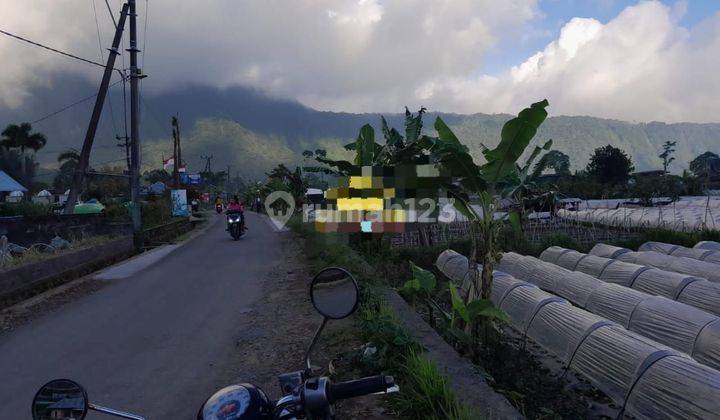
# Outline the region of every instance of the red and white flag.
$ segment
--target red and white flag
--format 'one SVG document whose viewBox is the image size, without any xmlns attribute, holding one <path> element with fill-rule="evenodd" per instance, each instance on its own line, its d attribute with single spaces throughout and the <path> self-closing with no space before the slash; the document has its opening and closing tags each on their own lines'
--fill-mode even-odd
<svg viewBox="0 0 720 420">
<path fill-rule="evenodd" d="M 171 157 L 166 160 L 163 160 L 163 169 L 167 171 L 173 171 L 174 169 L 174 157 Z"/>
</svg>

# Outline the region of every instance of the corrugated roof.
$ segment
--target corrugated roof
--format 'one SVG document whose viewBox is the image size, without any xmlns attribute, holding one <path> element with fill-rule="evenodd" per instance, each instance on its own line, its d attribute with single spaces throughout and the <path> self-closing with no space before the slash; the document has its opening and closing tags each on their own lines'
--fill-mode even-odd
<svg viewBox="0 0 720 420">
<path fill-rule="evenodd" d="M 0 169 L 0 192 L 24 191 L 25 192 L 28 190 L 12 178 L 6 173 Z"/>
</svg>

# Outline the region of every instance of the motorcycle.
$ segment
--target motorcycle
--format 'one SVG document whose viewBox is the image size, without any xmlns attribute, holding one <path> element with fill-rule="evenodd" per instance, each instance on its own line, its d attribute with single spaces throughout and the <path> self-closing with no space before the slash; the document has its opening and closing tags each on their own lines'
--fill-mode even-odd
<svg viewBox="0 0 720 420">
<path fill-rule="evenodd" d="M 238 213 L 228 213 L 227 218 L 228 230 L 234 240 L 237 240 L 244 235 L 245 231 L 245 224 L 240 214 Z"/>
<path fill-rule="evenodd" d="M 222 388 L 207 399 L 197 413 L 197 420 L 274 420 L 278 419 L 289 420 L 303 419 L 316 420 L 333 420 L 335 416 L 334 406 L 337 401 L 372 394 L 384 394 L 399 392 L 399 388 L 394 382 L 393 377 L 380 375 L 335 384 L 329 378 L 315 375 L 311 366 L 310 355 L 328 321 L 346 318 L 357 309 L 359 295 L 357 282 L 351 274 L 342 268 L 331 267 L 323 269 L 313 278 L 310 288 L 311 303 L 323 319 L 305 353 L 305 369 L 278 375 L 282 397 L 277 401 L 271 401 L 261 388 L 248 383 L 241 383 Z M 54 419 L 83 420 L 90 410 L 129 420 L 146 420 L 142 416 L 90 403 L 87 392 L 83 386 L 69 379 L 54 379 L 40 388 L 32 402 L 32 419 L 37 420 Z"/>
</svg>

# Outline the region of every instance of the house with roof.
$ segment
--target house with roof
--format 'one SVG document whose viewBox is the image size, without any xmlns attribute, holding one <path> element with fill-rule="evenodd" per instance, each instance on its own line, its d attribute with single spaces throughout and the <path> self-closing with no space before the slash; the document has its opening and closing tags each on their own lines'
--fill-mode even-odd
<svg viewBox="0 0 720 420">
<path fill-rule="evenodd" d="M 21 201 L 23 197 L 28 190 L 18 182 L 11 177 L 4 171 L 0 170 L 0 202 L 5 201 L 9 201 L 16 202 Z"/>
</svg>

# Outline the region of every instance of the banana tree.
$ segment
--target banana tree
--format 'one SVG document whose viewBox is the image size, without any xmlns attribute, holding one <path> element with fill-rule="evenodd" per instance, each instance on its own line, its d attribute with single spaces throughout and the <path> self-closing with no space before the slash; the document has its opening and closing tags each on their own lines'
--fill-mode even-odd
<svg viewBox="0 0 720 420">
<path fill-rule="evenodd" d="M 430 151 L 436 139 L 421 134 L 423 125 L 422 120 L 426 108 L 421 108 L 417 114 L 413 114 L 406 107 L 405 114 L 405 136 L 395 129 L 389 127 L 385 118 L 381 116 L 381 129 L 384 139 L 384 144 L 376 143 L 375 138 L 375 130 L 371 125 L 367 124 L 361 127 L 357 139 L 343 147 L 347 150 L 356 152 L 352 162 L 345 160 L 335 160 L 327 158 L 327 154 L 309 151 L 303 152 L 303 156 L 310 157 L 314 156 L 316 161 L 324 166 L 311 166 L 302 168 L 308 172 L 319 172 L 344 176 L 349 176 L 358 166 L 389 166 L 419 164 L 425 164 L 430 162 Z"/>
<path fill-rule="evenodd" d="M 549 104 L 547 100 L 542 100 L 521 111 L 518 116 L 505 123 L 501 131 L 501 140 L 495 149 L 484 149 L 483 153 L 487 162 L 481 166 L 476 164 L 466 148 L 439 116 L 434 124 L 439 136 L 432 150 L 432 158 L 444 171 L 452 176 L 455 181 L 445 186 L 448 195 L 453 198 L 455 207 L 470 220 L 472 247 L 469 257 L 469 267 L 473 276 L 469 290 L 465 298 L 465 304 L 475 300 L 489 301 L 492 287 L 492 274 L 494 266 L 501 256 L 497 241 L 505 218 L 495 218 L 497 205 L 496 196 L 503 193 L 503 187 L 519 175 L 517 162 L 528 146 L 547 116 L 546 108 Z M 479 210 L 470 205 L 471 197 L 478 200 Z M 482 264 L 482 272 L 478 279 L 477 264 Z M 533 161 L 541 151 L 538 150 L 531 154 Z M 520 173 L 527 172 L 521 168 Z"/>
</svg>

